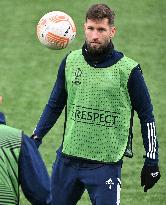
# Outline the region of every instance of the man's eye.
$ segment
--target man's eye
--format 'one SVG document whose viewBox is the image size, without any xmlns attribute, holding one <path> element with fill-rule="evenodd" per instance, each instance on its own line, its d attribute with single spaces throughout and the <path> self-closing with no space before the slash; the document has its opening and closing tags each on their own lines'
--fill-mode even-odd
<svg viewBox="0 0 166 205">
<path fill-rule="evenodd" d="M 98 29 L 99 32 L 102 32 L 106 30 L 103 28 Z"/>
<path fill-rule="evenodd" d="M 93 27 L 88 27 L 88 30 L 93 30 Z"/>
</svg>

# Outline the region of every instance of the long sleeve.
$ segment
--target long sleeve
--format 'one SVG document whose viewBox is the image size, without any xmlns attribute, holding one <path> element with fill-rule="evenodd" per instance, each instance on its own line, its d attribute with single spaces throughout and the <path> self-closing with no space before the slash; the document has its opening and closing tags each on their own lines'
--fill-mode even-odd
<svg viewBox="0 0 166 205">
<path fill-rule="evenodd" d="M 146 153 L 145 165 L 146 164 L 151 164 L 149 165 L 157 164 L 158 162 L 158 144 L 156 134 L 156 130 L 155 121 L 153 113 L 153 108 L 148 90 L 146 85 L 139 65 L 138 65 L 131 74 L 128 84 L 129 95 L 130 95 L 132 105 L 134 109 L 137 113 L 140 120 L 142 136 L 143 138 L 143 142 Z"/>
<path fill-rule="evenodd" d="M 65 70 L 66 58 L 65 58 L 60 65 L 57 77 L 56 83 L 55 83 L 49 99 L 48 102 L 45 107 L 38 123 L 35 129 L 34 133 L 40 138 L 44 137 L 53 126 L 59 117 L 63 109 L 66 104 L 66 100 L 67 96 L 65 88 Z"/>
<path fill-rule="evenodd" d="M 47 170 L 39 152 L 33 140 L 28 137 L 25 135 L 22 136 L 22 141 L 20 154 L 19 161 L 19 182 L 21 186 L 23 192 L 27 199 L 34 205 L 50 205 L 51 203 L 51 191 L 50 178 L 48 174 Z"/>
</svg>

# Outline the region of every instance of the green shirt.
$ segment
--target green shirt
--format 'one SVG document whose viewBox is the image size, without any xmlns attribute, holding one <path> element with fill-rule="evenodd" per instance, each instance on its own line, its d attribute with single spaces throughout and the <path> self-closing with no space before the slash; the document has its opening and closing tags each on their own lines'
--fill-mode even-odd
<svg viewBox="0 0 166 205">
<path fill-rule="evenodd" d="M 20 130 L 15 129 L 5 125 L 0 125 L 0 204 L 5 205 L 18 205 L 19 203 L 19 193 L 18 172 L 18 161 L 20 150 L 21 142 L 21 138 L 22 134 Z"/>
</svg>

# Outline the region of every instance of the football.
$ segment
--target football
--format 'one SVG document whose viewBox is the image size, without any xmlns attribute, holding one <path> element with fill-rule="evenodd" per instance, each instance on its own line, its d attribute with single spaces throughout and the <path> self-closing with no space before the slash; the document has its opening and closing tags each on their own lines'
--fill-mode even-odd
<svg viewBox="0 0 166 205">
<path fill-rule="evenodd" d="M 44 15 L 39 21 L 37 25 L 37 36 L 41 44 L 51 49 L 58 50 L 66 48 L 70 42 L 71 43 L 75 38 L 76 34 L 76 27 L 74 22 L 72 18 L 67 14 L 63 12 L 59 11 L 53 11 Z"/>
</svg>

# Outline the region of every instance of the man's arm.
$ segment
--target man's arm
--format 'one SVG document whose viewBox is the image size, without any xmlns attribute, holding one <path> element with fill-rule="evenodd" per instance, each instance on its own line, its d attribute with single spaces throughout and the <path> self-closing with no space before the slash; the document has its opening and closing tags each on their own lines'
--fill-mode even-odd
<svg viewBox="0 0 166 205">
<path fill-rule="evenodd" d="M 38 123 L 35 129 L 34 134 L 35 135 L 41 140 L 54 125 L 57 120 L 59 117 L 66 103 L 67 96 L 65 86 L 65 73 L 66 57 L 62 62 L 59 68 L 57 79 L 52 91 L 49 99 L 48 102 L 45 107 Z"/>
<path fill-rule="evenodd" d="M 140 120 L 143 142 L 146 154 L 145 157 L 145 162 L 141 172 L 141 186 L 144 186 L 144 190 L 145 192 L 149 189 L 153 187 L 156 182 L 160 179 L 160 174 L 158 164 L 158 143 L 156 134 L 156 130 L 155 121 L 153 113 L 153 108 L 148 90 L 146 85 L 139 65 L 133 70 L 133 71 L 130 76 L 130 78 L 128 84 L 128 88 L 131 101 L 132 105 L 134 109 L 137 113 Z"/>
<path fill-rule="evenodd" d="M 22 141 L 20 154 L 19 161 L 19 182 L 21 186 L 23 192 L 26 198 L 34 205 L 50 205 L 51 203 L 51 191 L 50 178 L 48 174 L 47 170 L 39 152 L 33 140 L 28 137 L 25 135 L 22 136 Z"/>
<path fill-rule="evenodd" d="M 158 144 L 156 136 L 156 130 L 155 121 L 153 113 L 153 108 L 148 90 L 139 66 L 137 66 L 133 71 L 131 74 L 128 84 L 129 93 L 131 100 L 132 105 L 134 109 L 137 113 L 140 120 L 142 136 L 143 138 L 144 147 L 146 152 L 146 156 L 145 163 L 150 165 L 157 164 L 158 162 Z"/>
</svg>

